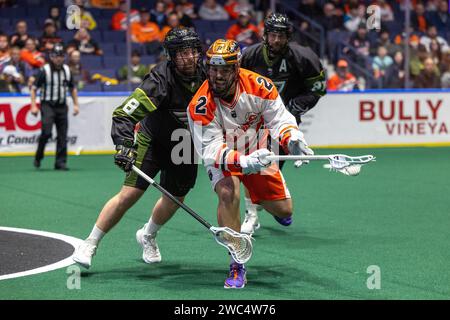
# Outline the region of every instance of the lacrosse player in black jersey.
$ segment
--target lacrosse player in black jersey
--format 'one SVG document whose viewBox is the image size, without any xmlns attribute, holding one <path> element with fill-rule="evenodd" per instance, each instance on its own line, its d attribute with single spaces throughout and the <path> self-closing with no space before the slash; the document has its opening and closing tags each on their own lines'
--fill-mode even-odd
<svg viewBox="0 0 450 320">
<path fill-rule="evenodd" d="M 302 116 L 316 105 L 320 98 L 326 94 L 326 82 L 324 70 L 318 57 L 311 49 L 289 41 L 292 35 L 293 27 L 287 16 L 279 13 L 272 13 L 264 20 L 264 35 L 261 43 L 250 46 L 244 51 L 241 61 L 241 67 L 255 72 L 271 79 L 276 86 L 281 97 L 288 110 L 295 116 L 298 124 L 300 124 Z M 260 227 L 257 212 L 260 207 L 252 203 L 248 196 L 248 192 L 246 189 L 246 215 L 240 232 L 251 234 Z M 297 161 L 295 165 L 299 167 L 303 162 Z M 283 149 L 279 148 L 280 154 L 284 154 Z M 290 225 L 291 221 L 282 225 Z M 284 163 L 280 162 L 280 169 Z"/>
<path fill-rule="evenodd" d="M 74 261 L 87 268 L 90 268 L 92 258 L 102 237 L 113 228 L 116 224 L 144 193 L 149 184 L 132 170 L 132 165 L 136 166 L 153 179 L 160 170 L 160 185 L 182 202 L 195 183 L 197 172 L 197 165 L 193 158 L 194 150 L 188 127 L 186 109 L 194 94 L 206 78 L 202 62 L 202 47 L 198 35 L 190 29 L 174 28 L 166 35 L 164 44 L 167 60 L 156 65 L 146 77 L 137 89 L 114 111 L 112 121 L 112 138 L 116 148 L 115 163 L 127 173 L 121 191 L 107 202 L 100 213 L 91 233 L 76 251 L 73 257 Z M 155 205 L 148 223 L 136 232 L 136 239 L 143 249 L 143 260 L 147 263 L 161 262 L 161 255 L 155 239 L 158 231 L 173 215 L 179 207 L 166 196 L 162 195 Z M 173 133 L 175 137 L 187 139 L 191 145 L 192 154 L 179 155 L 182 159 L 172 157 L 174 147 L 181 142 L 171 140 Z M 135 137 L 134 129 L 139 121 L 140 127 Z"/>
</svg>

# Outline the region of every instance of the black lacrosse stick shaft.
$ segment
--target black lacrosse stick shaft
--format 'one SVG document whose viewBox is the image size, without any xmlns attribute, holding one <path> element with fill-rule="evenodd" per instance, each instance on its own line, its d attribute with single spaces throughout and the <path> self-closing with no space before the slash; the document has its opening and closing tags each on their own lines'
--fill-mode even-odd
<svg viewBox="0 0 450 320">
<path fill-rule="evenodd" d="M 186 205 L 180 201 L 168 191 L 161 186 L 152 179 L 151 179 L 142 172 L 139 172 L 135 170 L 134 171 L 141 176 L 148 182 L 168 197 L 174 202 L 187 212 L 203 225 L 208 229 L 209 229 L 213 226 Z"/>
</svg>

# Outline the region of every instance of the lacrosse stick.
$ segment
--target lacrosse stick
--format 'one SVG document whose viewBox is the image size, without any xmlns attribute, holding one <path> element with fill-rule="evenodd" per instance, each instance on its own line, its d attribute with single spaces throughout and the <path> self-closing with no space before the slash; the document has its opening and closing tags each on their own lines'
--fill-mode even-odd
<svg viewBox="0 0 450 320">
<path fill-rule="evenodd" d="M 370 162 L 375 161 L 375 157 L 373 155 L 355 156 L 351 156 L 340 154 L 333 154 L 329 155 L 281 155 L 267 156 L 267 160 L 273 161 L 290 160 L 325 160 L 330 162 L 324 166 L 325 168 L 351 176 L 355 176 L 359 174 L 361 170 L 362 165 L 366 164 Z"/>
<path fill-rule="evenodd" d="M 214 227 L 185 204 L 181 202 L 138 168 L 133 165 L 132 169 L 145 180 L 168 197 L 208 229 L 212 232 L 217 243 L 225 247 L 229 252 L 235 261 L 241 264 L 246 263 L 251 258 L 252 252 L 252 245 L 251 236 L 237 232 L 227 227 Z"/>
</svg>

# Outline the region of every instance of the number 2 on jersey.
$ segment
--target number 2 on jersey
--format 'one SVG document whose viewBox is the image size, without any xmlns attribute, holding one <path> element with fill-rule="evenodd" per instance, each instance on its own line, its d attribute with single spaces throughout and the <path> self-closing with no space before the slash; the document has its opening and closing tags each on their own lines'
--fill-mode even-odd
<svg viewBox="0 0 450 320">
<path fill-rule="evenodd" d="M 204 115 L 207 113 L 206 105 L 207 101 L 207 98 L 204 96 L 200 96 L 202 97 L 199 97 L 197 105 L 195 107 L 195 114 L 199 114 Z"/>
<path fill-rule="evenodd" d="M 257 80 L 258 84 L 263 84 L 266 89 L 270 92 L 273 88 L 273 84 L 266 79 L 261 77 L 259 77 L 255 80 Z"/>
</svg>

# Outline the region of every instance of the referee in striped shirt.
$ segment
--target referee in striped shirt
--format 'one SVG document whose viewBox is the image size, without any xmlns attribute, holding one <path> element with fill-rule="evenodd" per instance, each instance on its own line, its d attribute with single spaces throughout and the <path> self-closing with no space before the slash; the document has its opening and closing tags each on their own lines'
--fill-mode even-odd
<svg viewBox="0 0 450 320">
<path fill-rule="evenodd" d="M 40 70 L 31 88 L 31 113 L 37 117 L 39 110 L 36 104 L 36 93 L 37 89 L 41 89 L 41 94 L 40 98 L 41 106 L 41 111 L 42 131 L 39 139 L 38 146 L 34 161 L 34 167 L 39 168 L 44 155 L 44 151 L 47 141 L 51 138 L 53 124 L 56 124 L 57 136 L 56 149 L 55 170 L 68 170 L 66 165 L 67 157 L 68 108 L 66 101 L 67 90 L 69 90 L 73 99 L 74 105 L 74 116 L 79 113 L 77 90 L 74 86 L 73 78 L 68 66 L 64 62 L 65 55 L 63 45 L 58 43 L 53 48 L 49 55 L 50 59 L 50 63 L 45 64 Z"/>
</svg>

